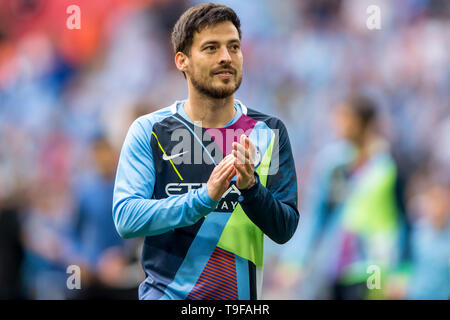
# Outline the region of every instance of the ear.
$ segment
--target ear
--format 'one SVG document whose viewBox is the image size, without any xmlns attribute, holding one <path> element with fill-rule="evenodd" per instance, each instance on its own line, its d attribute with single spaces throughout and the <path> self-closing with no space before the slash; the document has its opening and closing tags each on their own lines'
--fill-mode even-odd
<svg viewBox="0 0 450 320">
<path fill-rule="evenodd" d="M 188 56 L 182 52 L 177 52 L 175 56 L 175 62 L 177 69 L 183 72 L 186 72 L 189 60 Z"/>
</svg>

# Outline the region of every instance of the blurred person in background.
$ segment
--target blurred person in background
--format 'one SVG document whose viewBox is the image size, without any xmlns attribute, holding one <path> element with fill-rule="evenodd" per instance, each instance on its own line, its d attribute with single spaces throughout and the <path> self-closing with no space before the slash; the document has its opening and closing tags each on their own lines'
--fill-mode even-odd
<svg viewBox="0 0 450 320">
<path fill-rule="evenodd" d="M 27 299 L 45 300 L 50 299 L 64 299 L 66 294 L 66 269 L 74 257 L 71 253 L 72 243 L 70 237 L 70 217 L 72 213 L 72 200 L 67 186 L 45 178 L 40 178 L 35 181 L 32 188 L 30 199 L 21 222 L 21 235 L 25 250 L 25 256 L 22 267 L 22 275 L 24 282 L 24 291 Z"/>
<path fill-rule="evenodd" d="M 306 198 L 308 202 L 305 207 L 306 217 L 304 234 L 298 234 L 293 244 L 286 252 L 287 259 L 282 261 L 291 268 L 281 268 L 278 277 L 284 283 L 288 283 L 286 277 L 294 276 L 297 285 L 289 284 L 289 290 L 297 290 L 297 297 L 308 299 L 368 299 L 367 278 L 367 269 L 369 265 L 377 265 L 381 270 L 384 279 L 395 256 L 398 223 L 395 192 L 396 166 L 389 153 L 389 145 L 379 132 L 376 106 L 370 99 L 356 94 L 340 104 L 334 111 L 334 123 L 340 139 L 320 152 L 312 178 L 314 185 Z"/>
<path fill-rule="evenodd" d="M 412 256 L 410 274 L 407 283 L 404 298 L 415 299 L 439 299 L 446 300 L 450 298 L 450 187 L 450 182 L 446 181 L 444 172 L 436 170 L 432 176 L 429 176 L 420 193 L 413 198 L 415 203 L 412 209 L 414 215 L 411 242 L 411 251 Z"/>
<path fill-rule="evenodd" d="M 71 291 L 69 297 L 75 299 L 137 299 L 137 287 L 143 276 L 140 270 L 136 257 L 138 241 L 124 240 L 117 234 L 111 216 L 114 181 L 118 155 L 104 135 L 99 135 L 92 142 L 89 149 L 95 166 L 77 182 L 77 187 L 75 203 L 76 208 L 73 223 L 73 239 L 79 262 L 83 266 L 82 273 L 83 278 L 81 290 Z"/>
<path fill-rule="evenodd" d="M 20 270 L 23 261 L 24 251 L 20 235 L 20 220 L 21 210 L 24 202 L 22 197 L 25 193 L 18 191 L 8 195 L 0 193 L 0 300 L 9 299 L 23 299 L 24 295 L 22 291 L 22 279 Z"/>
<path fill-rule="evenodd" d="M 54 128 L 40 138 L 43 146 L 37 151 L 35 166 L 30 178 L 29 195 L 25 200 L 23 214 L 21 218 L 21 238 L 26 252 L 21 270 L 24 283 L 24 292 L 27 299 L 64 299 L 65 295 L 67 274 L 66 269 L 73 258 L 73 244 L 70 236 L 71 224 L 73 213 L 73 196 L 69 181 L 71 166 L 71 157 L 73 145 L 72 141 L 59 128 Z"/>
<path fill-rule="evenodd" d="M 331 178 L 329 205 L 337 211 L 339 216 L 338 227 L 338 238 L 334 273 L 335 279 L 333 291 L 335 299 L 354 299 L 385 298 L 387 281 L 397 266 L 399 257 L 398 247 L 400 223 L 398 200 L 396 192 L 397 174 L 396 164 L 390 153 L 390 146 L 379 130 L 379 117 L 375 103 L 370 99 L 360 96 L 351 98 L 338 107 L 336 121 L 338 134 L 350 144 L 348 163 L 333 171 Z M 368 279 L 373 275 L 379 279 Z"/>
</svg>

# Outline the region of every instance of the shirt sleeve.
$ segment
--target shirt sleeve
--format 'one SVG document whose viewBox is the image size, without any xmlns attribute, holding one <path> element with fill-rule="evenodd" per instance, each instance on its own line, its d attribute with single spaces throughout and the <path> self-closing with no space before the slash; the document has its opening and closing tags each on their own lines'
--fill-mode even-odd
<svg viewBox="0 0 450 320">
<path fill-rule="evenodd" d="M 294 161 L 287 131 L 283 123 L 278 120 L 277 130 L 274 131 L 277 137 L 274 143 L 271 163 L 266 188 L 261 184 L 258 177 L 256 184 L 247 190 L 241 190 L 240 204 L 244 211 L 252 222 L 256 224 L 267 236 L 277 243 L 282 244 L 288 241 L 293 235 L 297 227 L 299 219 L 299 214 L 297 206 L 297 179 L 295 169 Z"/>
<path fill-rule="evenodd" d="M 184 194 L 172 196 L 164 199 L 152 199 L 155 182 L 155 171 L 151 146 L 150 142 L 152 127 L 150 120 L 141 117 L 131 125 L 124 142 L 119 159 L 114 189 L 113 206 L 113 217 L 116 228 L 121 237 L 126 238 L 145 236 L 152 236 L 164 233 L 175 228 L 185 227 L 194 224 L 200 219 L 214 210 L 219 203 L 210 198 L 205 185 L 199 189 L 192 190 Z"/>
</svg>

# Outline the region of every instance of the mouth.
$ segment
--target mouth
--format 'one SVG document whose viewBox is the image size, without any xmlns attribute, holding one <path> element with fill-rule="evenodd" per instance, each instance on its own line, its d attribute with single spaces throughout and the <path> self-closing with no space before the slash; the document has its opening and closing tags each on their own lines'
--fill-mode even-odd
<svg viewBox="0 0 450 320">
<path fill-rule="evenodd" d="M 215 74 L 213 75 L 220 77 L 218 78 L 227 79 L 231 78 L 234 74 L 235 73 L 231 70 L 229 69 L 223 69 L 225 70 L 221 70 L 213 73 Z"/>
</svg>

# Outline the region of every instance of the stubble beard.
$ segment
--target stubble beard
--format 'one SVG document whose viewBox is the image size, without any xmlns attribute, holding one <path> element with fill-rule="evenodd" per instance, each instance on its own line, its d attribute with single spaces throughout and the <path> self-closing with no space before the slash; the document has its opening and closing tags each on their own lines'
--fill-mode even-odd
<svg viewBox="0 0 450 320">
<path fill-rule="evenodd" d="M 242 74 L 235 74 L 235 85 L 232 87 L 227 86 L 223 87 L 216 87 L 212 85 L 212 81 L 205 80 L 195 76 L 195 72 L 191 72 L 193 73 L 189 73 L 191 83 L 197 91 L 206 96 L 215 99 L 222 99 L 226 98 L 230 96 L 236 92 L 240 86 L 242 81 Z"/>
</svg>

